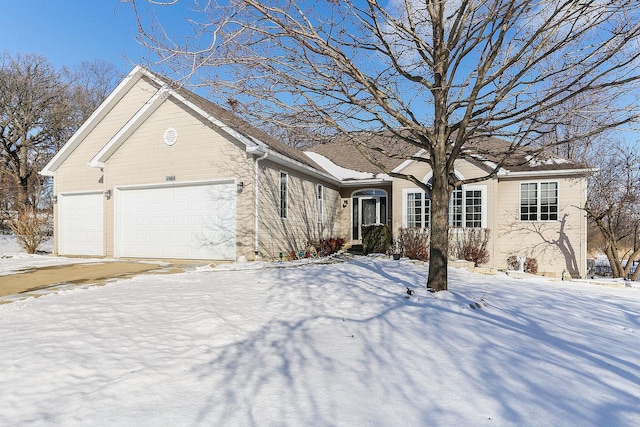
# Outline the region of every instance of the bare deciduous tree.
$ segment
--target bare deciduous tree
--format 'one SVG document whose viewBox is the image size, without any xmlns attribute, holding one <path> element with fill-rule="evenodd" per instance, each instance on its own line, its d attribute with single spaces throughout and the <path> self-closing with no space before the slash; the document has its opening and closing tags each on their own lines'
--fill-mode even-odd
<svg viewBox="0 0 640 427">
<path fill-rule="evenodd" d="M 636 242 L 640 218 L 640 161 L 637 147 L 610 147 L 606 152 L 601 152 L 599 156 L 593 159 L 597 162 L 599 169 L 590 180 L 589 187 L 590 196 L 585 208 L 589 220 L 594 223 L 604 239 L 603 249 L 609 260 L 614 277 L 627 277 L 630 273 L 634 261 L 640 259 L 640 248 Z M 636 281 L 640 274 L 640 267 L 633 274 L 632 279 Z M 635 245 L 633 249 L 629 249 L 632 240 Z"/>
<path fill-rule="evenodd" d="M 74 133 L 78 126 L 82 125 L 105 99 L 121 79 L 123 77 L 116 69 L 114 64 L 100 60 L 82 61 L 80 65 L 69 71 L 66 71 L 68 80 L 71 84 L 71 94 L 77 116 L 70 128 Z"/>
<path fill-rule="evenodd" d="M 403 157 L 427 163 L 433 171 L 432 188 L 415 176 L 388 172 L 392 176 L 410 181 L 431 193 L 432 221 L 428 288 L 447 290 L 448 206 L 451 191 L 458 185 L 490 178 L 515 151 L 562 144 L 562 134 L 546 137 L 564 117 L 554 114 L 580 97 L 587 100 L 590 95 L 612 99 L 608 116 L 583 136 L 579 126 L 571 137 L 584 137 L 636 120 L 637 83 L 639 79 L 640 4 L 635 0 L 400 0 L 293 1 L 230 0 L 222 5 L 211 2 L 200 3 L 200 13 L 191 16 L 192 32 L 183 38 L 166 30 L 158 18 L 148 22 L 141 11 L 143 7 L 157 8 L 162 0 L 127 0 L 138 12 L 141 40 L 156 50 L 157 66 L 179 78 L 193 78 L 195 84 L 212 86 L 213 94 L 236 104 L 244 104 L 252 113 L 281 127 L 300 125 L 300 121 L 292 122 L 290 117 L 312 117 L 311 123 L 352 139 L 370 158 L 373 163 L 383 167 L 375 158 L 381 155 L 397 157 L 392 138 L 414 146 L 417 154 Z M 498 164 L 487 176 L 470 181 L 460 180 L 454 173 L 454 161 L 479 150 L 477 143 L 491 137 L 503 138 L 508 144 L 499 152 L 492 153 Z M 372 146 L 365 133 L 354 130 L 383 131 L 392 136 L 387 144 Z"/>
<path fill-rule="evenodd" d="M 41 195 L 47 187 L 43 177 L 38 176 L 38 172 L 93 112 L 108 94 L 118 76 L 113 66 L 103 62 L 84 62 L 75 70 L 56 70 L 45 57 L 38 55 L 11 56 L 5 53 L 0 59 L 0 194 L 2 201 L 0 208 L 6 213 L 10 225 L 23 247 L 32 254 L 47 233 L 48 213 L 42 211 Z"/>
<path fill-rule="evenodd" d="M 45 57 L 37 55 L 12 56 L 3 54 L 0 65 L 0 172 L 2 176 L 5 204 L 11 203 L 13 210 L 23 211 L 29 207 L 37 207 L 42 183 L 37 173 L 107 96 L 118 76 L 113 66 L 102 62 L 85 62 L 75 70 L 56 70 Z"/>
<path fill-rule="evenodd" d="M 43 56 L 29 55 L 12 57 L 6 54 L 2 58 L 0 73 L 0 159 L 3 173 L 12 178 L 15 184 L 16 192 L 13 209 L 21 212 L 32 206 L 36 206 L 41 182 L 37 173 L 61 142 L 58 137 L 62 134 L 72 109 L 70 100 L 67 95 L 67 87 L 63 82 L 62 73 L 56 70 Z"/>
</svg>

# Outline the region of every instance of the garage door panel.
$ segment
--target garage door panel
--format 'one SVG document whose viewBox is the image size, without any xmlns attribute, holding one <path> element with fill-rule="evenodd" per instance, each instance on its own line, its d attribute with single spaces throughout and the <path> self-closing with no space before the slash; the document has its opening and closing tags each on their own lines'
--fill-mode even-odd
<svg viewBox="0 0 640 427">
<path fill-rule="evenodd" d="M 235 185 L 231 183 L 139 189 L 120 189 L 117 193 L 117 203 L 119 204 L 118 233 L 119 256 L 126 257 L 214 259 L 235 259 L 236 232 L 235 227 Z"/>
<path fill-rule="evenodd" d="M 63 194 L 59 195 L 58 213 L 59 217 L 58 228 L 58 252 L 63 255 L 104 256 L 104 226 L 103 193 L 98 193 L 72 194 Z"/>
</svg>

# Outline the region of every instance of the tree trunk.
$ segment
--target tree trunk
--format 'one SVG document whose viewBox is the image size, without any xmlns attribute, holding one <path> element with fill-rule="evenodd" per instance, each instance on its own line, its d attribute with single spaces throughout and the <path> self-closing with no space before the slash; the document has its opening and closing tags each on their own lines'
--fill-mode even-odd
<svg viewBox="0 0 640 427">
<path fill-rule="evenodd" d="M 26 211 L 29 204 L 29 180 L 30 174 L 28 162 L 28 155 L 29 153 L 27 147 L 24 145 L 20 147 L 20 154 L 18 175 L 17 184 L 17 210 L 22 213 Z M 27 141 L 24 138 L 23 141 Z"/>
<path fill-rule="evenodd" d="M 448 289 L 448 276 L 447 272 L 448 248 L 449 200 L 450 194 L 446 170 L 442 170 L 438 173 L 434 170 L 431 195 L 431 215 L 430 248 L 429 273 L 427 287 L 436 291 L 443 291 Z"/>
<path fill-rule="evenodd" d="M 619 278 L 623 277 L 624 270 L 620 261 L 618 257 L 618 251 L 615 242 L 609 241 L 605 250 L 605 254 L 606 254 L 609 261 L 612 272 L 612 276 L 615 278 Z"/>
</svg>

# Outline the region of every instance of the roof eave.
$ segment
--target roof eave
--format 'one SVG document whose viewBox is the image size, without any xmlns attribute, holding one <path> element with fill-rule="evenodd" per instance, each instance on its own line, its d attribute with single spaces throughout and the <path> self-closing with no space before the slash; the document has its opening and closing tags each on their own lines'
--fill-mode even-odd
<svg viewBox="0 0 640 427">
<path fill-rule="evenodd" d="M 325 172 L 320 171 L 309 166 L 301 162 L 294 160 L 271 149 L 264 145 L 256 145 L 249 147 L 247 147 L 246 152 L 254 155 L 263 155 L 268 153 L 268 158 L 278 164 L 289 167 L 300 172 L 306 173 L 340 185 L 342 181 L 339 179 Z"/>
<path fill-rule="evenodd" d="M 53 177 L 55 172 L 60 166 L 80 143 L 97 125 L 101 120 L 129 90 L 129 89 L 135 85 L 142 76 L 147 76 L 157 80 L 154 76 L 149 74 L 143 67 L 135 66 L 132 70 L 122 81 L 109 95 L 64 145 L 39 173 L 40 175 Z"/>
<path fill-rule="evenodd" d="M 387 185 L 393 183 L 393 178 L 387 176 L 382 178 L 357 179 L 346 179 L 341 181 L 341 186 L 346 187 L 360 187 L 366 185 Z"/>
<path fill-rule="evenodd" d="M 554 170 L 550 169 L 544 170 L 518 171 L 503 170 L 497 174 L 498 179 L 503 178 L 511 178 L 534 177 L 559 176 L 579 176 L 589 174 L 597 171 L 597 168 L 582 168 L 580 169 L 560 169 Z"/>
</svg>

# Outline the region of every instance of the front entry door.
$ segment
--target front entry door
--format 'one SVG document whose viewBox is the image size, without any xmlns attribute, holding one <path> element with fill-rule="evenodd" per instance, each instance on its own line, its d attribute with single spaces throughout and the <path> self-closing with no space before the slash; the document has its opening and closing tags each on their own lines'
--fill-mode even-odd
<svg viewBox="0 0 640 427">
<path fill-rule="evenodd" d="M 379 190 L 365 190 L 352 194 L 353 215 L 352 220 L 352 240 L 362 240 L 361 228 L 363 225 L 380 224 L 386 224 L 387 220 L 387 201 L 386 192 Z"/>
</svg>

